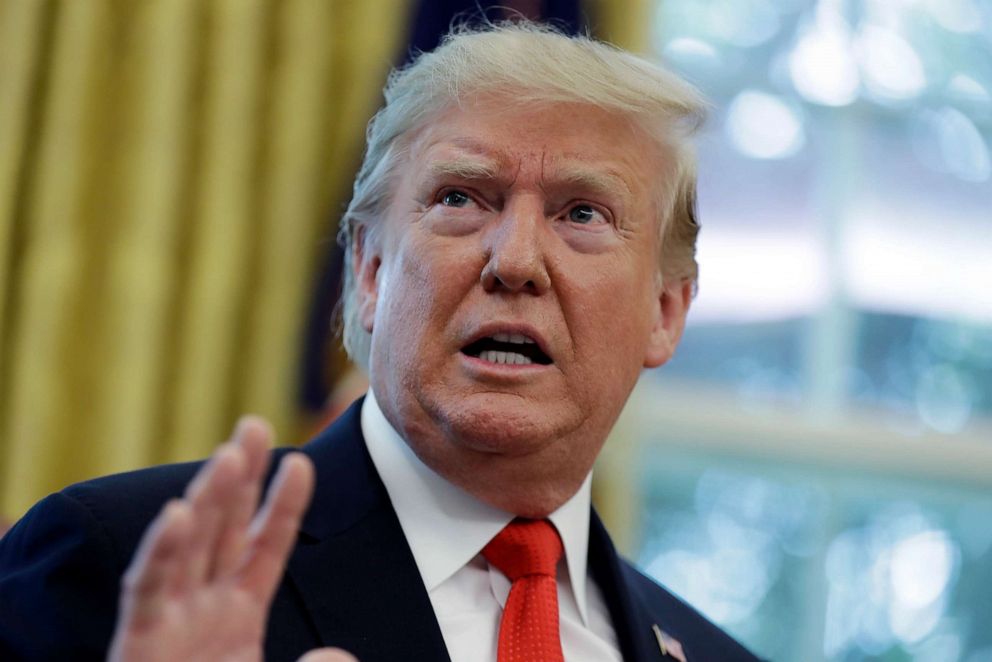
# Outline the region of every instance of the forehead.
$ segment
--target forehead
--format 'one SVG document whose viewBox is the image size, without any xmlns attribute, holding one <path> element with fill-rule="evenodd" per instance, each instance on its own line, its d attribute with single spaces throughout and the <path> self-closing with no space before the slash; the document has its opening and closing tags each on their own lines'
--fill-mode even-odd
<svg viewBox="0 0 992 662">
<path fill-rule="evenodd" d="M 437 115 L 416 133 L 410 145 L 410 167 L 415 171 L 428 174 L 432 171 L 449 170 L 457 174 L 482 177 L 517 176 L 521 170 L 538 168 L 541 178 L 582 184 L 607 185 L 640 195 L 646 195 L 663 175 L 664 155 L 660 147 L 641 126 L 625 115 L 585 104 L 560 102 L 519 104 L 499 97 L 488 97 L 448 107 Z"/>
</svg>

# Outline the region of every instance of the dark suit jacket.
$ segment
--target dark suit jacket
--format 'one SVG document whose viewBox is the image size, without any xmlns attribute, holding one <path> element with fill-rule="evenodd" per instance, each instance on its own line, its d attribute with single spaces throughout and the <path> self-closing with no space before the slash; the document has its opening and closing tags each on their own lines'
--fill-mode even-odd
<svg viewBox="0 0 992 662">
<path fill-rule="evenodd" d="M 333 645 L 348 649 L 363 662 L 406 660 L 448 661 L 448 655 L 425 588 L 388 496 L 369 456 L 360 430 L 360 401 L 304 449 L 317 468 L 316 492 L 272 607 L 265 646 L 267 661 L 293 660 L 312 648 Z M 104 660 L 115 621 L 119 581 L 146 526 L 167 499 L 180 495 L 200 464 L 191 463 L 151 468 L 74 485 L 39 502 L 0 542 L 0 660 Z M 655 624 L 682 643 L 688 660 L 730 662 L 756 659 L 730 637 L 619 557 L 597 515 L 591 514 L 589 566 L 606 599 L 626 661 L 664 660 L 651 625 Z M 274 450 L 274 463 L 290 449 Z"/>
</svg>

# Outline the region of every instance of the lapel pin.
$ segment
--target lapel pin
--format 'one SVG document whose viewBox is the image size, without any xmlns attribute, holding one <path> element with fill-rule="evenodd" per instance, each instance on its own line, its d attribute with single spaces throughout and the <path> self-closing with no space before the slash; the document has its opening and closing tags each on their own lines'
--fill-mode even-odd
<svg viewBox="0 0 992 662">
<path fill-rule="evenodd" d="M 659 648 L 662 654 L 668 656 L 680 662 L 687 662 L 681 643 L 660 629 L 657 624 L 653 624 L 652 628 L 658 643 Z"/>
</svg>

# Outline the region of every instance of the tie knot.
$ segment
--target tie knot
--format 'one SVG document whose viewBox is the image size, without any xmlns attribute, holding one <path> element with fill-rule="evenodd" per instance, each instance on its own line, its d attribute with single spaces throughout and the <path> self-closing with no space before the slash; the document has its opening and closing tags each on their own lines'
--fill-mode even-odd
<svg viewBox="0 0 992 662">
<path fill-rule="evenodd" d="M 519 578 L 530 575 L 545 575 L 554 578 L 556 574 L 556 566 L 563 552 L 561 539 L 552 524 L 546 520 L 532 520 L 516 519 L 509 524 L 489 542 L 482 551 L 483 556 L 513 582 Z"/>
</svg>

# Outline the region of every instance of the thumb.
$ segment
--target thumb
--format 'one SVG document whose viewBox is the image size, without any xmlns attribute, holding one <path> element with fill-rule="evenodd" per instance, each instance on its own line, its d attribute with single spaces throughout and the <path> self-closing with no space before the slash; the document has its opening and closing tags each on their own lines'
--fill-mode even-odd
<svg viewBox="0 0 992 662">
<path fill-rule="evenodd" d="M 298 660 L 298 662 L 359 662 L 352 654 L 338 648 L 322 648 L 310 651 Z"/>
</svg>

